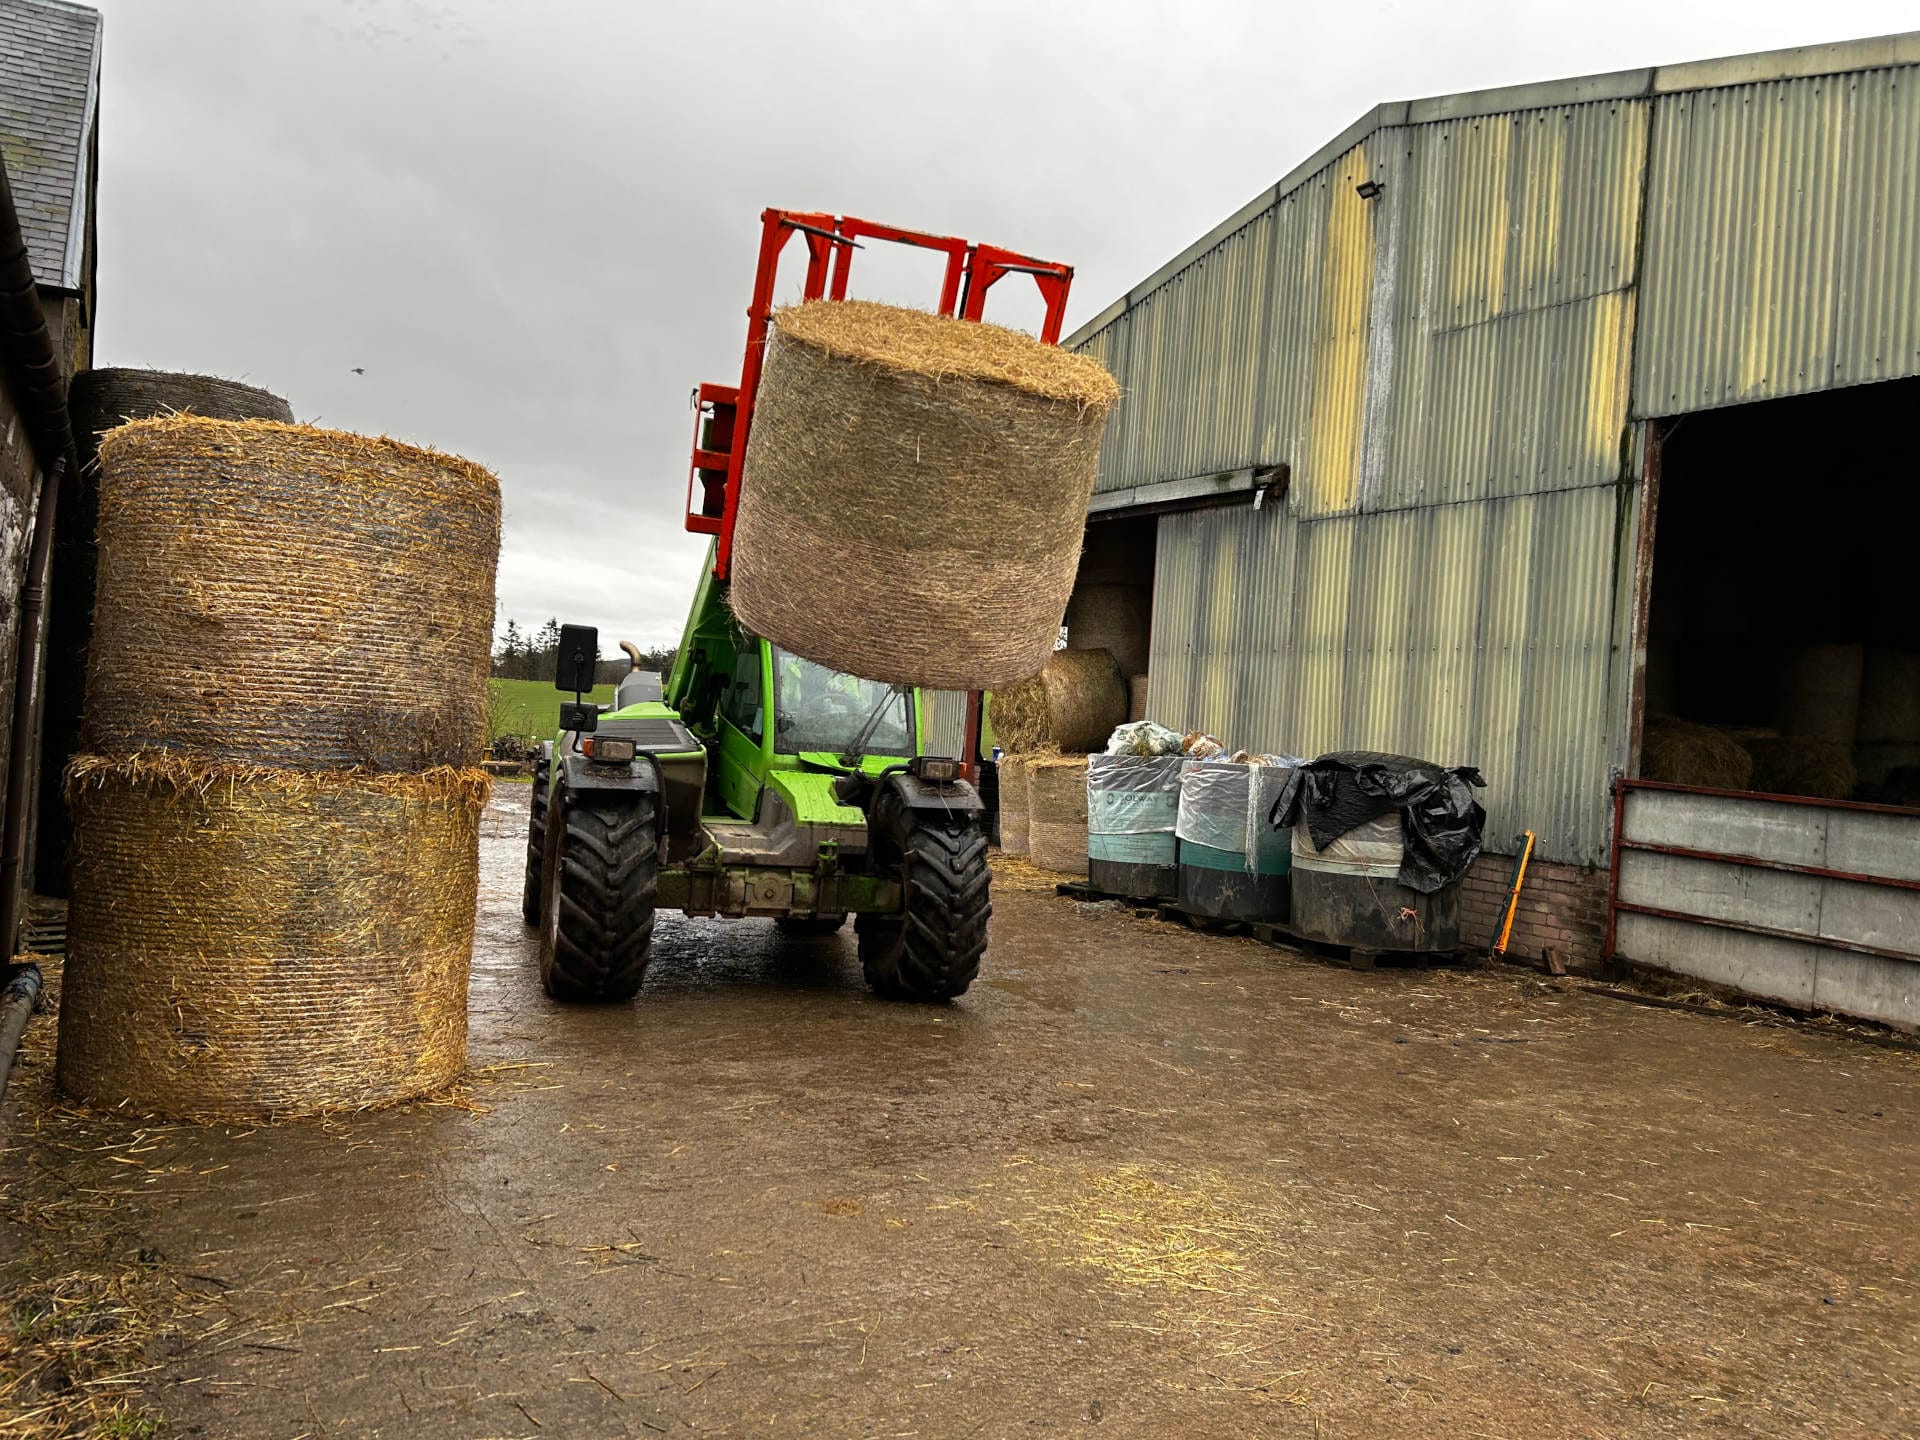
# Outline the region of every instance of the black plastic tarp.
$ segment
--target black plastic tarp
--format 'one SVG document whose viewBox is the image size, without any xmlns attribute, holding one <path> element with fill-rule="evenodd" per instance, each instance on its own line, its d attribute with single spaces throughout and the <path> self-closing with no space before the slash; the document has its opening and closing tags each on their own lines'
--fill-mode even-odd
<svg viewBox="0 0 1920 1440">
<path fill-rule="evenodd" d="M 1337 752 L 1321 756 L 1296 770 L 1269 810 L 1269 821 L 1277 828 L 1290 828 L 1303 819 L 1317 851 L 1354 828 L 1394 811 L 1402 820 L 1404 847 L 1398 881 L 1420 893 L 1433 893 L 1459 880 L 1480 852 L 1485 815 L 1472 790 L 1486 784 L 1477 767 L 1445 767 L 1412 757 L 1376 752 Z"/>
</svg>

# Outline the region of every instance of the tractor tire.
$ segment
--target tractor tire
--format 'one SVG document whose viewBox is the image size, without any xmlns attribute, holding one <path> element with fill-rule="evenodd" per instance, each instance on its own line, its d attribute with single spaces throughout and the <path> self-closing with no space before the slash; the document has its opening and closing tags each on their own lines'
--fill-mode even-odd
<svg viewBox="0 0 1920 1440">
<path fill-rule="evenodd" d="M 542 877 L 545 854 L 545 830 L 551 763 L 550 748 L 544 744 L 536 751 L 533 761 L 533 775 L 522 904 L 523 920 L 530 926 L 537 926 L 541 923 Z"/>
<path fill-rule="evenodd" d="M 905 891 L 904 914 L 861 914 L 856 921 L 859 953 L 867 984 L 885 998 L 927 1003 L 944 1002 L 965 993 L 977 975 L 986 946 L 990 913 L 988 843 L 983 828 L 964 819 L 897 813 L 881 823 L 881 855 L 899 858 Z"/>
<path fill-rule="evenodd" d="M 790 938 L 817 938 L 837 933 L 845 924 L 847 917 L 845 913 L 835 915 L 824 915 L 807 917 L 785 916 L 776 918 L 775 923 L 781 933 Z"/>
<path fill-rule="evenodd" d="M 656 798 L 649 794 L 614 797 L 572 796 L 558 791 L 547 819 L 539 967 L 543 985 L 550 998 L 570 1004 L 630 1001 L 642 986 L 655 914 L 657 868 Z"/>
</svg>

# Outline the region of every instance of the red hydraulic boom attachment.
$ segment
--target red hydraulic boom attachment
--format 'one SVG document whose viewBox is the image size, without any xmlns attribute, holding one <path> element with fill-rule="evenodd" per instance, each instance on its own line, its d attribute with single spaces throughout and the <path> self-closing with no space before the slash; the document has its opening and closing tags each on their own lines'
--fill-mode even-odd
<svg viewBox="0 0 1920 1440">
<path fill-rule="evenodd" d="M 768 209 L 762 215 L 763 230 L 751 302 L 745 352 L 739 385 L 701 384 L 695 392 L 696 420 L 685 523 L 688 531 L 716 536 L 714 575 L 723 582 L 730 577 L 733 538 L 745 456 L 775 293 L 778 265 L 788 242 L 799 235 L 807 250 L 803 300 L 846 300 L 854 250 L 873 240 L 937 251 L 946 257 L 937 314 L 980 321 L 990 287 L 1009 274 L 1031 274 L 1045 303 L 1045 317 L 1038 337 L 1046 344 L 1058 344 L 1073 268 L 996 247 L 884 225 L 852 217 Z M 971 777 L 978 750 L 980 717 L 979 694 L 968 695 L 964 762 Z"/>
</svg>

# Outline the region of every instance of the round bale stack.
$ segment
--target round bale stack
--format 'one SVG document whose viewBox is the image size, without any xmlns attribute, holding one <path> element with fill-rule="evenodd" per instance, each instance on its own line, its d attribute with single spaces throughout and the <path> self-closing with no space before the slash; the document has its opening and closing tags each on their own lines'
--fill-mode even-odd
<svg viewBox="0 0 1920 1440">
<path fill-rule="evenodd" d="M 871 679 L 949 689 L 988 689 L 1013 683 L 1039 671 L 1052 649 L 1074 580 L 1103 429 L 1119 387 L 1098 363 L 1001 327 L 867 302 L 814 302 L 775 314 L 751 426 L 734 545 L 731 605 L 748 629 L 819 663 Z"/>
<path fill-rule="evenodd" d="M 148 370 L 111 368 L 79 371 L 70 384 L 68 398 L 81 469 L 63 483 L 60 494 L 49 605 L 44 730 L 39 801 L 36 879 L 42 894 L 68 895 L 66 864 L 72 829 L 60 784 L 66 763 L 79 748 L 96 581 L 97 449 L 100 436 L 130 420 L 182 413 L 229 420 L 262 419 L 291 423 L 293 416 L 287 400 L 269 391 L 218 377 Z"/>
<path fill-rule="evenodd" d="M 999 829 L 1001 850 L 1009 854 L 1027 854 L 1029 849 L 1030 805 L 1027 758 L 1006 754 L 998 762 Z"/>
<path fill-rule="evenodd" d="M 99 606 L 85 724 L 92 747 L 68 772 L 76 832 L 58 1071 L 63 1090 L 85 1101 L 199 1119 L 247 1121 L 384 1103 L 430 1092 L 465 1066 L 466 990 L 477 886 L 477 827 L 487 788 L 480 759 L 499 519 L 498 483 L 480 466 L 394 442 L 280 424 L 176 417 L 123 426 L 102 443 Z"/>
<path fill-rule="evenodd" d="M 1041 868 L 1085 877 L 1088 871 L 1087 759 L 1086 755 L 1033 758 L 1027 763 L 1030 800 L 1029 851 L 1031 862 Z"/>
<path fill-rule="evenodd" d="M 1105 748 L 1113 729 L 1125 721 L 1128 707 L 1128 689 L 1111 654 L 1104 649 L 1055 651 L 1038 675 L 993 692 L 989 704 L 996 739 L 1011 750 L 1036 753 L 1063 752 L 1083 754 Z"/>
</svg>

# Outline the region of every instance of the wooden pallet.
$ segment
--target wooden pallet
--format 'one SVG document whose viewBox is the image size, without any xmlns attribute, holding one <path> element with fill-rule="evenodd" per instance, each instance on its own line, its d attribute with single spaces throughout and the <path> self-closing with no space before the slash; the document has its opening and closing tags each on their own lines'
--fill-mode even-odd
<svg viewBox="0 0 1920 1440">
<path fill-rule="evenodd" d="M 1154 918 L 1157 913 L 1155 903 L 1103 890 L 1086 881 L 1063 881 L 1056 885 L 1056 895 L 1082 903 L 1114 903 L 1131 907 L 1136 918 Z"/>
</svg>

